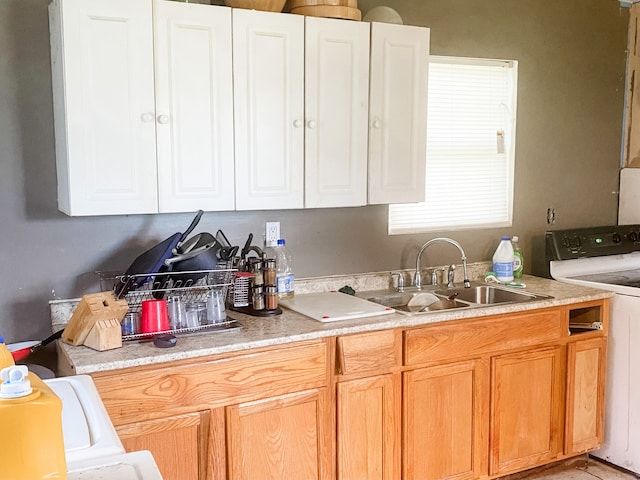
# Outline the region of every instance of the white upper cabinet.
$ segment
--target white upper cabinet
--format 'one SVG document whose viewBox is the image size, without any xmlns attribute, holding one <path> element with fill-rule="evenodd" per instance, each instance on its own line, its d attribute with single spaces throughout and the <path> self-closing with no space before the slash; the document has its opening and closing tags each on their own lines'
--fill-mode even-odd
<svg viewBox="0 0 640 480">
<path fill-rule="evenodd" d="M 390 24 L 372 23 L 372 37 L 370 75 L 369 188 L 369 204 L 421 202 L 425 197 L 426 131 L 429 46 L 429 28 Z"/>
<path fill-rule="evenodd" d="M 95 215 L 157 212 L 153 46 L 151 0 L 57 0 L 49 6 L 52 55 L 52 77 L 54 106 L 59 209 L 70 215 Z"/>
<path fill-rule="evenodd" d="M 234 181 L 233 100 L 231 38 L 231 8 L 165 1 L 157 1 L 154 5 L 156 113 L 159 212 L 180 212 L 200 210 L 234 210 Z"/>
<path fill-rule="evenodd" d="M 367 204 L 367 167 L 369 68 L 369 23 L 364 23 L 306 16 L 305 34 L 305 208 L 322 207 L 358 206 Z"/>
<path fill-rule="evenodd" d="M 238 9 L 233 9 L 233 51 L 236 203 L 236 210 L 293 209 L 303 207 L 304 151 L 304 16 Z"/>
<path fill-rule="evenodd" d="M 230 43 L 231 42 L 230 8 L 147 0 L 56 0 L 50 7 L 54 106 L 59 209 L 70 215 L 101 215 L 233 209 L 233 123 Z"/>
</svg>

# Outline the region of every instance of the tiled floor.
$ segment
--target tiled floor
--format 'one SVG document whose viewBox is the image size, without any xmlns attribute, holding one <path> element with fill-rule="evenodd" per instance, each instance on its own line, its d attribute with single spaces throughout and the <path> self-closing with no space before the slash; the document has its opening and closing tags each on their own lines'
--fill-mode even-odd
<svg viewBox="0 0 640 480">
<path fill-rule="evenodd" d="M 504 477 L 500 480 L 606 480 L 636 480 L 640 477 L 618 469 L 592 458 L 587 458 L 587 456 L 581 456 L 564 462 Z"/>
</svg>

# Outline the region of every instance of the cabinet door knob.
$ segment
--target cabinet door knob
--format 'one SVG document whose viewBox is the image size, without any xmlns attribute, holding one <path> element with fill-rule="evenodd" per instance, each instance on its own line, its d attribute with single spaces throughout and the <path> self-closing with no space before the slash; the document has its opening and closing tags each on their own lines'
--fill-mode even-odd
<svg viewBox="0 0 640 480">
<path fill-rule="evenodd" d="M 159 115 L 158 118 L 158 123 L 163 124 L 168 124 L 169 122 L 169 116 L 167 115 Z"/>
<path fill-rule="evenodd" d="M 303 126 L 303 124 L 301 120 L 300 119 L 296 119 L 295 121 L 294 119 L 293 125 L 295 128 L 299 128 Z"/>
<path fill-rule="evenodd" d="M 315 129 L 316 127 L 316 122 L 313 120 L 309 120 L 307 123 L 307 127 L 310 129 Z"/>
<path fill-rule="evenodd" d="M 152 122 L 154 118 L 154 115 L 151 113 L 146 112 L 148 113 L 142 113 L 141 118 L 142 122 L 147 123 Z"/>
<path fill-rule="evenodd" d="M 373 128 L 379 129 L 381 126 L 381 121 L 379 120 L 374 120 L 373 123 Z"/>
</svg>

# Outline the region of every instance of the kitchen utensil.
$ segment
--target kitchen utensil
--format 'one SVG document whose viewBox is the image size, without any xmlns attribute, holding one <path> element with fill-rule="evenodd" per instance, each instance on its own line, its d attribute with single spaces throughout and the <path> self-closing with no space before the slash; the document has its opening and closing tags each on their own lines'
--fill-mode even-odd
<svg viewBox="0 0 640 480">
<path fill-rule="evenodd" d="M 410 312 L 418 312 L 423 310 L 427 307 L 439 301 L 439 297 L 431 293 L 424 292 L 418 293 L 408 301 L 407 307 Z"/>
<path fill-rule="evenodd" d="M 140 329 L 140 318 L 139 313 L 135 312 L 130 312 L 125 315 L 121 322 L 121 331 L 123 336 L 132 335 L 139 333 Z"/>
<path fill-rule="evenodd" d="M 236 254 L 239 249 L 239 246 L 232 246 L 226 236 L 222 231 L 223 230 L 218 230 L 216 234 L 216 239 L 220 244 L 221 247 L 218 254 L 220 259 L 226 261 L 230 261 Z"/>
<path fill-rule="evenodd" d="M 165 266 L 165 260 L 173 255 L 174 250 L 193 230 L 199 222 L 204 212 L 199 210 L 190 225 L 184 233 L 176 233 L 166 239 L 140 255 L 130 265 L 114 288 L 116 298 L 122 298 L 131 290 L 136 289 L 153 278 L 153 274 L 161 271 Z M 147 276 L 138 276 L 141 274 L 150 274 Z"/>
<path fill-rule="evenodd" d="M 8 348 L 15 362 L 16 361 L 21 360 L 42 347 L 60 338 L 64 330 L 62 329 L 57 331 L 48 337 L 41 341 L 20 342 L 20 343 L 6 345 Z"/>
<path fill-rule="evenodd" d="M 218 323 L 226 320 L 225 304 L 225 300 L 223 295 L 223 291 L 218 289 L 213 289 L 209 294 L 207 301 L 207 316 L 209 323 Z"/>
<path fill-rule="evenodd" d="M 176 295 L 171 295 L 167 300 L 167 304 L 170 326 L 171 329 L 180 329 L 186 327 L 186 311 L 185 304 L 180 296 Z"/>
<path fill-rule="evenodd" d="M 253 234 L 249 232 L 249 235 L 242 250 L 241 251 L 240 256 L 242 260 L 245 260 L 251 246 L 251 245 L 253 238 Z"/>
<path fill-rule="evenodd" d="M 388 314 L 392 313 L 396 310 L 392 308 L 377 304 L 357 297 L 334 291 L 303 294 L 297 294 L 293 297 L 280 300 L 280 305 L 322 322 L 327 322 Z"/>
<path fill-rule="evenodd" d="M 458 296 L 457 292 L 444 299 L 441 299 L 429 305 L 422 310 L 427 310 L 431 311 L 448 309 L 456 307 L 456 303 L 454 299 Z"/>
<path fill-rule="evenodd" d="M 165 300 L 142 300 L 141 324 L 140 331 L 144 334 L 167 331 L 169 330 L 169 322 L 167 310 L 167 305 Z"/>
</svg>

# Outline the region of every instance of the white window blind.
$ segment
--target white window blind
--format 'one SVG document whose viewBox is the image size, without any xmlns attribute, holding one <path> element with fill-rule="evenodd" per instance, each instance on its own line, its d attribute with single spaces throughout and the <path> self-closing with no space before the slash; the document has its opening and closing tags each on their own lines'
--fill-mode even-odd
<svg viewBox="0 0 640 480">
<path fill-rule="evenodd" d="M 425 203 L 389 205 L 389 234 L 415 233 L 439 230 L 454 230 L 487 227 L 510 226 L 512 220 L 515 131 L 517 80 L 517 61 L 431 56 L 429 69 L 426 171 L 426 192 Z"/>
</svg>

